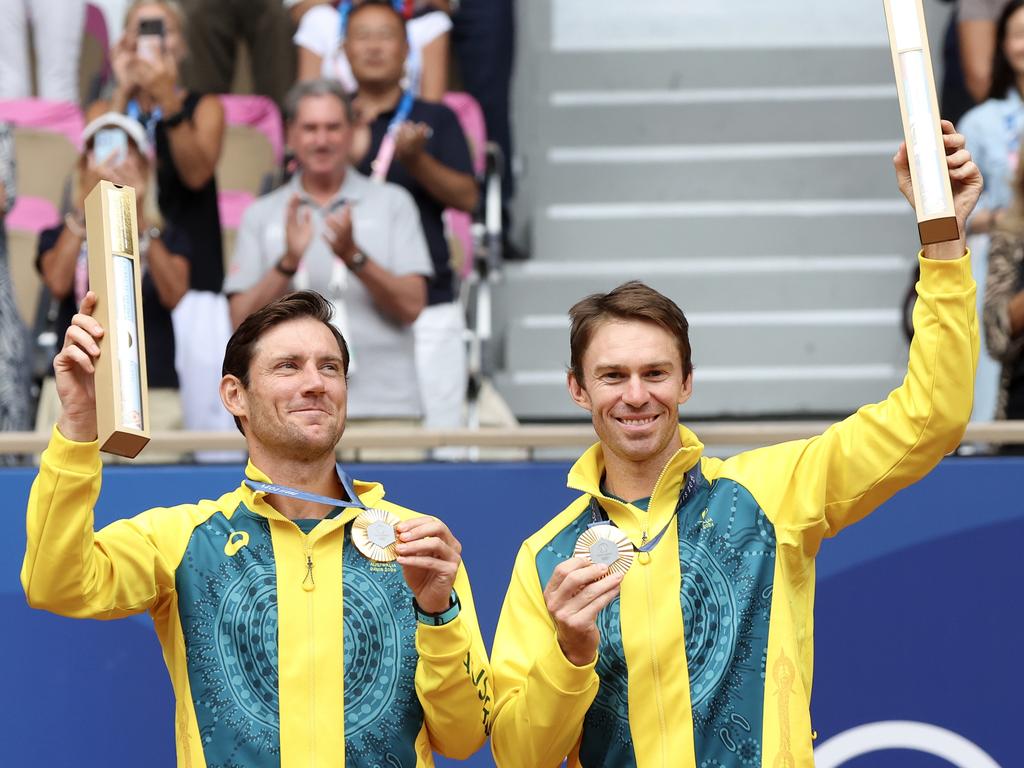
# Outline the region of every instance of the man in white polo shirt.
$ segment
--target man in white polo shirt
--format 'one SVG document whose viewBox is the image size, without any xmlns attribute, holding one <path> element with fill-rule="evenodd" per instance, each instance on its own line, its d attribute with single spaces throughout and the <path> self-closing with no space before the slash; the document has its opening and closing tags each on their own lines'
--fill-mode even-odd
<svg viewBox="0 0 1024 768">
<path fill-rule="evenodd" d="M 228 293 L 233 325 L 266 304 L 293 289 L 316 289 L 335 306 L 335 322 L 351 346 L 348 411 L 352 419 L 420 420 L 423 413 L 416 375 L 412 324 L 426 304 L 428 278 L 433 270 L 415 202 L 407 192 L 394 184 L 374 184 L 347 165 L 353 124 L 350 101 L 335 81 L 320 80 L 296 84 L 286 100 L 287 139 L 301 167 L 289 183 L 253 203 L 243 218 L 224 289 Z"/>
</svg>

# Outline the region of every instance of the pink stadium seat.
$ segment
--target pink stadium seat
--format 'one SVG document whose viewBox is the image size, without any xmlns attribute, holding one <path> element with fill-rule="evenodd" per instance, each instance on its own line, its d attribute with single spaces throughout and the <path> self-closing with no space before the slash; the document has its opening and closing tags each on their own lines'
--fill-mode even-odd
<svg viewBox="0 0 1024 768">
<path fill-rule="evenodd" d="M 284 143 L 281 116 L 274 102 L 267 97 L 256 95 L 223 94 L 219 96 L 225 112 L 225 120 L 228 125 L 246 125 L 257 129 L 265 135 L 273 148 L 276 161 L 280 163 L 283 156 Z"/>
<path fill-rule="evenodd" d="M 218 201 L 221 225 L 223 229 L 238 230 L 242 216 L 247 208 L 256 197 L 249 192 L 237 190 L 220 190 L 218 196 Z"/>
<path fill-rule="evenodd" d="M 57 102 L 34 98 L 10 100 L 0 100 L 0 121 L 9 122 L 17 127 L 40 130 L 60 134 L 66 137 L 76 148 L 80 148 L 81 133 L 84 127 L 84 119 L 81 111 L 76 104 L 69 102 Z"/>
<path fill-rule="evenodd" d="M 468 93 L 450 92 L 445 94 L 443 101 L 455 114 L 466 135 L 470 148 L 474 171 L 478 178 L 483 175 L 486 165 L 486 148 L 487 138 L 483 112 L 478 102 Z M 461 278 L 465 278 L 473 269 L 474 245 L 472 230 L 472 214 L 454 209 L 447 209 L 444 213 L 445 222 L 449 238 L 459 244 L 463 255 L 458 270 Z"/>
<path fill-rule="evenodd" d="M 49 201 L 42 198 L 31 196 L 18 196 L 15 205 L 5 218 L 5 225 L 7 229 L 26 231 L 37 234 L 43 230 L 53 226 L 60 222 L 60 214 L 54 205 Z"/>
<path fill-rule="evenodd" d="M 454 112 L 468 139 L 475 173 L 481 177 L 486 167 L 486 153 L 487 135 L 483 112 L 479 104 L 470 94 L 462 92 L 447 92 L 443 98 L 443 103 Z"/>
</svg>

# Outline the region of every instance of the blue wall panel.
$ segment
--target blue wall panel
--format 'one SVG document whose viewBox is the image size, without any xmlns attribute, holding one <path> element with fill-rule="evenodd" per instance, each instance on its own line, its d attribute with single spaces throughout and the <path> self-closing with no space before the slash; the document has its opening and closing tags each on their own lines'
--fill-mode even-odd
<svg viewBox="0 0 1024 768">
<path fill-rule="evenodd" d="M 962 735 L 1003 766 L 1019 765 L 1015 691 L 1024 683 L 1020 649 L 1024 633 L 1016 566 L 1024 560 L 1024 509 L 1019 488 L 1024 472 L 1022 459 L 948 460 L 922 482 L 898 496 L 866 520 L 825 543 L 819 557 L 816 620 L 816 673 L 811 715 L 821 743 L 856 726 L 890 720 L 925 722 Z M 5 765 L 40 765 L 52 768 L 133 765 L 171 768 L 174 764 L 171 688 L 148 616 L 114 622 L 74 621 L 27 609 L 18 580 L 24 545 L 24 509 L 33 472 L 25 470 L 0 471 L 0 498 L 8 500 L 9 535 L 0 539 L 0 603 L 4 619 L 0 642 L 0 669 L 6 694 L 0 707 Z M 563 486 L 567 467 L 561 464 L 427 465 L 357 467 L 357 477 L 382 480 L 394 501 L 445 518 L 462 541 L 486 641 L 490 642 L 518 545 L 574 496 Z M 107 469 L 97 515 L 98 525 L 156 504 L 167 505 L 218 495 L 241 479 L 238 468 L 118 467 Z M 891 749 L 851 758 L 841 765 L 851 768 L 923 768 L 954 765 L 975 768 L 967 759 Z M 467 764 L 491 766 L 485 749 Z"/>
</svg>

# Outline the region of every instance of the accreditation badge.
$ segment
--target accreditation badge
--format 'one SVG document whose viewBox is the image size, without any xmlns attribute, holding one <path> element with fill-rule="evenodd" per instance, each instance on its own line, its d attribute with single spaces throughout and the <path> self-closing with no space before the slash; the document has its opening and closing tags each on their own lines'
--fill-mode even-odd
<svg viewBox="0 0 1024 768">
<path fill-rule="evenodd" d="M 629 570 L 635 555 L 633 544 L 622 530 L 608 523 L 600 523 L 589 526 L 578 538 L 574 551 L 574 556 L 584 558 L 593 563 L 608 566 L 608 574 L 615 573 L 625 574 Z"/>
<path fill-rule="evenodd" d="M 382 509 L 366 509 L 354 520 L 351 531 L 352 541 L 361 554 L 375 562 L 391 562 L 397 559 L 397 534 L 395 527 L 401 520 L 395 515 Z"/>
</svg>

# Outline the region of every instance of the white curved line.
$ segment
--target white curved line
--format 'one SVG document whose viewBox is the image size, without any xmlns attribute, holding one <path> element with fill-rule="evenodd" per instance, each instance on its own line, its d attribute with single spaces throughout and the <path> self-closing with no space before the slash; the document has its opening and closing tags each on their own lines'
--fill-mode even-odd
<svg viewBox="0 0 1024 768">
<path fill-rule="evenodd" d="M 838 768 L 853 758 L 888 749 L 908 749 L 936 756 L 948 761 L 958 768 L 1002 768 L 983 749 L 958 734 L 931 724 L 909 721 L 885 721 L 858 726 L 831 738 L 815 750 L 815 763 L 818 768 Z"/>
</svg>

